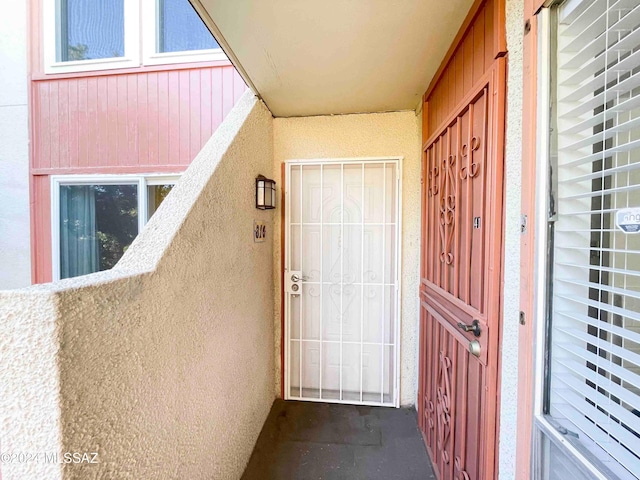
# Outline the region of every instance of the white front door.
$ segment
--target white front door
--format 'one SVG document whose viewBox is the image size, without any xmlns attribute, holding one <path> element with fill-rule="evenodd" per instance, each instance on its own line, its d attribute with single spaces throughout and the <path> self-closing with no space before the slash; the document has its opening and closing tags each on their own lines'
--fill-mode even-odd
<svg viewBox="0 0 640 480">
<path fill-rule="evenodd" d="M 383 160 L 299 161 L 287 162 L 286 179 L 285 286 L 285 398 L 316 401 L 398 406 L 398 358 L 400 190 L 400 163 L 398 159 Z"/>
</svg>

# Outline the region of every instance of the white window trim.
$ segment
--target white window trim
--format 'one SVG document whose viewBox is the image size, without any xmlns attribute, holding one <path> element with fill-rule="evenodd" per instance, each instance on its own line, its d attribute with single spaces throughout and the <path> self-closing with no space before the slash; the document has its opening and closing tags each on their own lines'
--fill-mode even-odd
<svg viewBox="0 0 640 480">
<path fill-rule="evenodd" d="M 124 43 L 125 53 L 124 57 L 120 57 L 62 62 L 56 61 L 56 47 L 58 43 L 57 32 L 57 8 L 58 0 L 43 0 L 42 16 L 44 55 L 44 74 L 54 74 L 73 73 L 128 68 L 136 68 L 146 65 L 152 66 L 157 65 L 212 61 L 224 61 L 229 60 L 220 47 L 216 49 L 161 53 L 156 53 L 156 36 L 158 23 L 157 14 L 157 0 L 124 0 Z"/>
<path fill-rule="evenodd" d="M 531 448 L 534 452 L 537 439 L 536 431 L 554 438 L 565 450 L 565 454 L 579 464 L 597 480 L 606 480 L 606 478 L 585 455 L 563 437 L 549 421 L 543 411 L 543 398 L 546 379 L 545 374 L 545 354 L 549 347 L 545 342 L 547 293 L 547 254 L 548 237 L 547 233 L 550 183 L 548 173 L 551 160 L 549 155 L 550 143 L 549 132 L 551 127 L 549 107 L 551 100 L 551 90 L 550 85 L 551 77 L 551 18 L 549 8 L 544 8 L 538 13 L 537 85 L 536 170 L 535 207 L 534 282 L 534 316 L 535 320 L 534 333 L 534 379 L 533 383 L 534 395 L 534 415 L 531 442 Z M 540 459 L 533 457 L 533 473 L 539 466 L 536 462 Z"/>
<path fill-rule="evenodd" d="M 52 175 L 50 179 L 51 191 L 51 234 L 52 256 L 52 281 L 60 281 L 60 187 L 70 185 L 138 185 L 138 236 L 148 221 L 148 205 L 147 186 L 174 184 L 180 179 L 181 174 L 148 174 L 132 175 L 126 174 L 120 175 L 116 174 L 112 175 L 94 174 L 96 175 Z"/>
<path fill-rule="evenodd" d="M 44 55 L 44 70 L 46 74 L 66 73 L 137 67 L 140 65 L 140 10 L 138 0 L 124 0 L 124 56 L 120 57 L 62 62 L 56 61 L 57 31 L 58 16 L 57 11 L 58 0 L 43 0 L 42 16 Z"/>
<path fill-rule="evenodd" d="M 157 53 L 157 43 L 158 21 L 157 0 L 142 0 L 142 19 L 153 19 L 153 21 L 146 21 L 143 26 L 142 44 L 143 60 L 143 65 L 156 65 L 210 61 L 223 61 L 228 59 L 221 48 L 178 52 Z"/>
</svg>

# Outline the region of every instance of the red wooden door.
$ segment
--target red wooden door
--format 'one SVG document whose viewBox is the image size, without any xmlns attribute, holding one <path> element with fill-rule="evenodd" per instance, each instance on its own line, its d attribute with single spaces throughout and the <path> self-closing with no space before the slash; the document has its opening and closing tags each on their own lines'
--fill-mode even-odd
<svg viewBox="0 0 640 480">
<path fill-rule="evenodd" d="M 420 425 L 437 475 L 441 479 L 481 480 L 495 478 L 495 439 L 497 424 L 499 339 L 502 238 L 504 101 L 505 79 L 505 59 L 499 57 L 466 94 L 459 106 L 425 144 L 423 163 L 423 252 L 421 294 L 420 383 L 419 407 Z M 471 327 L 476 323 L 477 331 L 465 331 L 465 325 Z"/>
</svg>

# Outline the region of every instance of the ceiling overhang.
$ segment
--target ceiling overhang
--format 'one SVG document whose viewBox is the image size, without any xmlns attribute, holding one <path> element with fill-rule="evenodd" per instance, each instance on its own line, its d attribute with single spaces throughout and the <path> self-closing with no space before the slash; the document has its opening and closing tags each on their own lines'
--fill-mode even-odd
<svg viewBox="0 0 640 480">
<path fill-rule="evenodd" d="M 471 6 L 473 0 L 324 0 L 318 3 L 294 0 L 190 0 L 249 85 L 265 102 L 274 116 L 300 116 L 391 111 L 415 109 L 437 70 Z"/>
</svg>

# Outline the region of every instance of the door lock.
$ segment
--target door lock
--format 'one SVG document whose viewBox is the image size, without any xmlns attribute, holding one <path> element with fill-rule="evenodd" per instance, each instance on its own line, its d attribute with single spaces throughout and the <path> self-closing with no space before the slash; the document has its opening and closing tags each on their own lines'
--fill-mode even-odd
<svg viewBox="0 0 640 480">
<path fill-rule="evenodd" d="M 466 332 L 471 332 L 475 335 L 474 336 L 478 337 L 481 335 L 481 331 L 480 324 L 478 320 L 473 320 L 470 326 L 461 322 L 457 324 L 458 327 Z"/>
<path fill-rule="evenodd" d="M 305 276 L 301 276 L 297 274 L 293 274 L 291 277 L 291 281 L 295 283 L 299 282 L 300 280 L 307 281 L 309 277 Z"/>
<path fill-rule="evenodd" d="M 285 277 L 286 289 L 287 292 L 295 296 L 300 295 L 301 291 L 301 282 L 308 280 L 308 277 L 302 275 L 301 271 L 288 272 L 290 276 Z"/>
<path fill-rule="evenodd" d="M 481 345 L 479 341 L 475 340 L 469 342 L 469 352 L 473 355 L 477 357 L 479 357 L 481 352 Z"/>
</svg>

